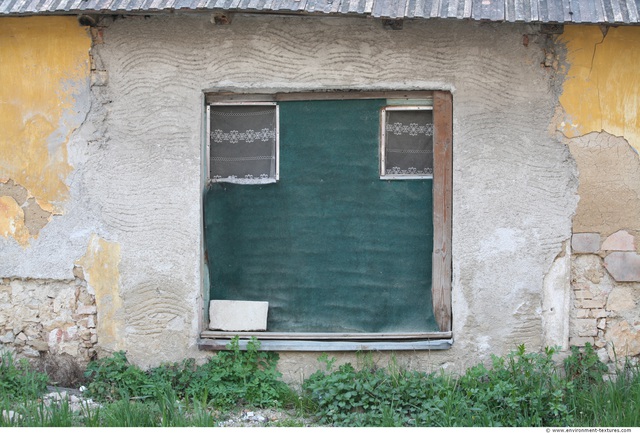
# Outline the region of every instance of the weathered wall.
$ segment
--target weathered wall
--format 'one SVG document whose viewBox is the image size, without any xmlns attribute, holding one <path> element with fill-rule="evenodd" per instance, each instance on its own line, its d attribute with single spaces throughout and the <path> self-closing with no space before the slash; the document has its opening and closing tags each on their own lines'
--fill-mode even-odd
<svg viewBox="0 0 640 433">
<path fill-rule="evenodd" d="M 199 313 L 199 251 L 203 91 L 217 89 L 282 91 L 326 88 L 365 89 L 452 89 L 454 96 L 454 272 L 453 295 L 455 347 L 447 352 L 401 355 L 406 361 L 422 368 L 476 362 L 493 353 L 506 352 L 521 342 L 536 350 L 542 346 L 542 279 L 570 235 L 570 222 L 576 204 L 574 170 L 567 148 L 547 133 L 556 102 L 543 62 L 546 38 L 529 26 L 494 25 L 460 22 L 406 22 L 403 31 L 385 31 L 379 21 L 361 19 L 248 16 L 236 16 L 229 26 L 213 26 L 206 15 L 118 19 L 103 30 L 104 43 L 95 46 L 96 65 L 109 80 L 94 93 L 107 115 L 100 127 L 105 130 L 100 159 L 86 180 L 92 200 L 102 203 L 102 221 L 120 245 L 120 289 L 125 312 L 123 341 L 133 360 L 145 364 L 186 355 L 184 341 L 196 342 L 192 316 Z M 292 379 L 313 370 L 316 354 L 283 354 L 282 367 Z M 528 46 L 523 45 L 523 34 L 530 34 Z M 560 319 L 549 317 L 551 325 Z"/>
<path fill-rule="evenodd" d="M 91 288 L 74 275 L 74 260 L 83 248 L 82 213 L 77 211 L 77 200 L 72 200 L 71 174 L 76 163 L 71 146 L 77 141 L 77 132 L 90 109 L 90 37 L 87 29 L 80 27 L 75 18 L 49 17 L 45 18 L 4 18 L 0 20 L 0 179 L 0 278 L 0 336 L 0 343 L 13 348 L 22 356 L 39 357 L 41 353 L 64 354 L 86 361 L 96 354 L 94 348 L 97 341 L 95 303 Z"/>
<path fill-rule="evenodd" d="M 85 362 L 96 354 L 129 348 L 142 364 L 197 355 L 195 347 L 199 324 L 200 274 L 200 208 L 198 197 L 183 192 L 200 190 L 200 148 L 191 138 L 200 139 L 196 131 L 186 141 L 192 145 L 184 147 L 184 140 L 174 137 L 174 147 L 166 146 L 163 137 L 167 131 L 160 128 L 152 149 L 136 146 L 122 152 L 122 141 L 112 147 L 104 123 L 109 117 L 109 93 L 103 91 L 107 75 L 91 55 L 91 43 L 100 43 L 101 33 L 79 25 L 76 17 L 1 18 L 0 27 L 0 162 L 0 273 L 3 278 L 0 323 L 0 342 L 23 356 L 37 357 L 44 353 L 70 355 Z"/>
<path fill-rule="evenodd" d="M 548 133 L 558 101 L 553 70 L 542 65 L 552 42 L 534 26 L 447 21 L 405 22 L 403 31 L 384 30 L 380 21 L 354 18 L 236 16 L 230 25 L 213 26 L 207 14 L 120 18 L 93 32 L 92 67 L 89 73 L 88 33 L 70 18 L 16 19 L 13 34 L 30 36 L 34 27 L 55 28 L 58 19 L 82 48 L 76 62 L 62 67 L 62 77 L 48 86 L 61 94 L 63 119 L 72 118 L 63 131 L 43 136 L 20 134 L 1 150 L 0 194 L 6 197 L 0 210 L 0 276 L 5 277 L 6 306 L 21 297 L 16 281 L 24 279 L 32 290 L 45 290 L 49 281 L 64 282 L 70 294 L 86 286 L 86 294 L 69 301 L 69 309 L 97 306 L 96 322 L 72 313 L 67 329 L 87 320 L 88 340 L 77 339 L 78 347 L 99 351 L 127 349 L 130 359 L 144 366 L 204 354 L 196 349 L 202 310 L 201 208 L 204 92 L 214 90 L 277 91 L 317 89 L 449 89 L 454 95 L 453 317 L 455 344 L 449 351 L 399 354 L 399 360 L 414 368 L 462 368 L 524 343 L 531 349 L 568 342 L 568 315 L 571 222 L 577 203 L 576 167 L 562 136 Z M 46 157 L 65 162 L 56 173 L 61 194 L 40 197 L 6 165 L 16 151 L 38 144 L 31 163 Z M 286 353 L 280 365 L 292 381 L 315 371 L 317 354 Z M 18 224 L 31 198 L 54 214 L 34 237 Z M 3 68 L 3 76 L 33 69 L 34 61 Z M 58 350 L 49 328 L 40 330 L 37 339 Z M 60 35 L 43 37 L 55 46 Z M 27 165 L 25 171 L 39 173 L 36 166 Z M 2 104 L 11 99 L 2 92 Z"/>
<path fill-rule="evenodd" d="M 558 42 L 566 47 L 566 78 L 559 100 L 560 104 L 555 123 L 560 138 L 569 148 L 579 171 L 579 201 L 573 223 L 571 282 L 572 287 L 571 344 L 581 346 L 589 342 L 597 347 L 602 361 L 614 360 L 614 352 L 619 357 L 640 355 L 640 258 L 637 239 L 640 234 L 640 117 L 640 80 L 637 69 L 640 59 L 640 28 L 632 27 L 609 28 L 604 31 L 596 26 L 568 26 Z"/>
<path fill-rule="evenodd" d="M 81 123 L 88 109 L 89 49 L 91 42 L 86 30 L 79 27 L 75 19 L 57 17 L 44 19 L 22 18 L 3 19 L 0 29 L 0 80 L 2 84 L 0 91 L 0 157 L 2 163 L 0 171 L 0 236 L 14 239 L 20 246 L 26 246 L 54 216 L 63 213 L 64 204 L 69 194 L 69 188 L 65 180 L 72 169 L 68 156 L 67 146 L 70 136 Z"/>
</svg>

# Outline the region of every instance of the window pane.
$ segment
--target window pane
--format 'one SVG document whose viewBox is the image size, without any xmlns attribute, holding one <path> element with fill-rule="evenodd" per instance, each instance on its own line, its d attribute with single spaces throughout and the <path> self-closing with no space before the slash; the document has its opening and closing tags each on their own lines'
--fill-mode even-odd
<svg viewBox="0 0 640 433">
<path fill-rule="evenodd" d="M 210 106 L 210 178 L 216 181 L 227 181 L 245 183 L 257 183 L 261 181 L 275 180 L 277 127 L 276 122 L 276 106 Z"/>
<path fill-rule="evenodd" d="M 433 173 L 433 116 L 431 110 L 404 110 L 400 111 L 388 110 L 386 114 L 385 129 L 385 175 L 399 175 L 432 177 Z"/>
</svg>

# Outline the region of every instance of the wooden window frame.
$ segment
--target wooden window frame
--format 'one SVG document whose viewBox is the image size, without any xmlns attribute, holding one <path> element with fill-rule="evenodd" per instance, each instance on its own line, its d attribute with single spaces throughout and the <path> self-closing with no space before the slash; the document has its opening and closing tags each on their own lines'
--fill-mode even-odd
<svg viewBox="0 0 640 433">
<path fill-rule="evenodd" d="M 288 101 L 372 99 L 390 99 L 410 101 L 432 99 L 434 129 L 433 144 L 434 148 L 433 193 L 433 214 L 434 234 L 432 264 L 432 309 L 440 332 L 404 333 L 355 333 L 237 332 L 213 331 L 206 329 L 200 333 L 199 348 L 206 350 L 224 350 L 230 339 L 238 335 L 243 340 L 255 336 L 261 341 L 263 350 L 287 351 L 368 350 L 436 350 L 449 348 L 453 342 L 451 301 L 452 263 L 451 245 L 452 239 L 452 175 L 453 117 L 452 96 L 449 91 L 330 91 L 283 93 L 251 94 L 224 92 L 206 93 L 205 98 L 206 105 L 219 104 L 257 103 Z M 203 326 L 208 326 L 208 305 L 205 305 Z M 247 343 L 241 340 L 241 349 Z"/>
</svg>

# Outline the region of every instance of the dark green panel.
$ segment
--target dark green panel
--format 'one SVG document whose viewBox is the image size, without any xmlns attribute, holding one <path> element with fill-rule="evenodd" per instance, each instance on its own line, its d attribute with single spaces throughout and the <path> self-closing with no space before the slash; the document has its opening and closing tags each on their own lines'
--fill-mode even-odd
<svg viewBox="0 0 640 433">
<path fill-rule="evenodd" d="M 379 111 L 385 100 L 284 102 L 280 104 L 280 180 L 277 184 L 255 185 L 213 184 L 207 192 L 205 202 L 205 228 L 211 287 L 211 299 L 231 299 L 269 301 L 268 330 L 298 332 L 402 332 L 439 330 L 433 318 L 431 296 L 431 263 L 433 236 L 431 180 L 384 181 L 379 179 Z"/>
</svg>

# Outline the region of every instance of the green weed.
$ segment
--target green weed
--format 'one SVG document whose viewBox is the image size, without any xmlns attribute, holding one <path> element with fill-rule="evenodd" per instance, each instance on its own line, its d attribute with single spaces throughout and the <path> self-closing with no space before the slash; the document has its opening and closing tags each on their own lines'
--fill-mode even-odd
<svg viewBox="0 0 640 433">
<path fill-rule="evenodd" d="M 102 401 L 115 401 L 125 396 L 142 400 L 152 400 L 163 405 L 163 410 L 172 410 L 171 406 L 165 404 L 165 397 L 170 393 L 173 401 L 183 399 L 196 400 L 219 407 L 226 408 L 242 403 L 258 407 L 279 407 L 294 402 L 297 398 L 288 386 L 280 380 L 281 374 L 276 370 L 278 354 L 273 352 L 261 352 L 258 340 L 254 338 L 248 341 L 246 351 L 240 350 L 239 338 L 235 337 L 230 343 L 227 351 L 220 351 L 206 363 L 199 366 L 191 359 L 179 363 L 165 364 L 145 372 L 138 367 L 129 363 L 124 352 L 116 352 L 110 357 L 91 362 L 87 368 L 86 376 L 90 380 L 88 387 L 91 396 Z M 163 415 L 163 421 L 172 416 L 172 411 Z"/>
<path fill-rule="evenodd" d="M 451 377 L 403 370 L 393 363 L 387 369 L 377 368 L 366 362 L 364 368 L 357 370 L 350 364 L 345 364 L 332 371 L 317 371 L 303 385 L 304 392 L 317 404 L 316 414 L 322 422 L 342 426 L 523 426 L 564 425 L 573 421 L 565 400 L 571 384 L 560 375 L 552 360 L 553 350 L 549 349 L 544 353 L 526 353 L 524 346 L 520 346 L 505 358 L 494 356 L 491 369 L 479 365 L 468 370 L 466 374 L 456 379 Z M 330 369 L 332 361 L 324 359 Z"/>
<path fill-rule="evenodd" d="M 46 376 L 33 371 L 25 361 L 18 363 L 5 353 L 0 360 L 0 409 L 6 414 L 0 418 L 0 426 L 44 427 L 53 426 L 152 427 L 215 426 L 221 410 L 228 410 L 240 404 L 246 407 L 280 407 L 294 410 L 297 418 L 270 422 L 269 426 L 304 426 L 307 418 L 322 425 L 349 426 L 579 426 L 638 426 L 640 420 L 640 367 L 628 360 L 612 374 L 606 375 L 607 369 L 590 345 L 580 350 L 573 347 L 561 370 L 553 361 L 554 349 L 548 349 L 543 353 L 527 353 L 523 345 L 504 357 L 494 356 L 490 365 L 476 365 L 459 376 L 411 371 L 401 368 L 393 357 L 385 368 L 377 367 L 370 353 L 359 354 L 357 368 L 349 364 L 336 366 L 336 359 L 324 355 L 319 358 L 325 366 L 304 381 L 302 394 L 296 393 L 281 381 L 277 368 L 278 354 L 261 352 L 258 340 L 250 340 L 246 351 L 240 350 L 239 339 L 235 337 L 226 351 L 219 352 L 202 366 L 191 360 L 167 364 L 145 371 L 129 363 L 123 351 L 90 364 L 85 375 L 92 381 L 87 385 L 93 396 L 103 401 L 103 407 L 84 406 L 74 413 L 67 399 L 49 403 L 38 398 L 45 389 Z"/>
<path fill-rule="evenodd" d="M 240 403 L 258 407 L 281 407 L 285 401 L 291 401 L 291 391 L 287 385 L 280 380 L 281 375 L 276 369 L 279 356 L 274 352 L 263 352 L 259 351 L 260 344 L 254 337 L 248 342 L 246 351 L 241 351 L 239 347 L 239 338 L 235 337 L 228 346 L 228 351 L 220 352 L 205 364 L 197 368 L 193 375 L 192 382 L 184 393 L 194 399 L 206 397 L 211 405 L 218 407 L 227 408 Z"/>
<path fill-rule="evenodd" d="M 40 395 L 46 388 L 48 378 L 46 374 L 37 372 L 31 369 L 27 361 L 23 360 L 16 362 L 10 352 L 3 352 L 0 356 L 0 396 L 10 399 L 25 399 L 34 398 Z"/>
<path fill-rule="evenodd" d="M 119 351 L 110 356 L 89 363 L 86 370 L 85 375 L 89 381 L 88 386 L 89 395 L 96 399 L 103 401 L 112 401 L 120 399 L 126 395 L 131 397 L 144 398 L 148 396 L 149 387 L 152 383 L 149 376 L 138 367 L 129 363 L 123 351 Z"/>
</svg>

